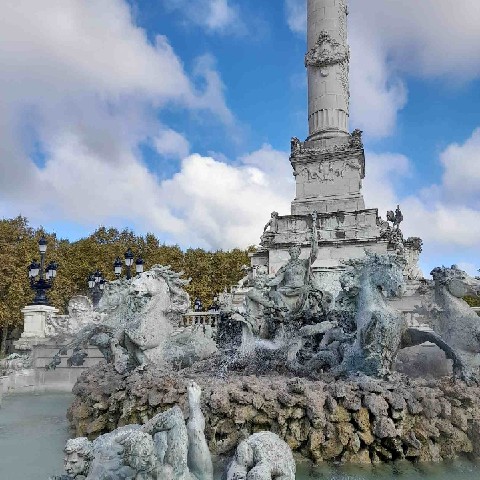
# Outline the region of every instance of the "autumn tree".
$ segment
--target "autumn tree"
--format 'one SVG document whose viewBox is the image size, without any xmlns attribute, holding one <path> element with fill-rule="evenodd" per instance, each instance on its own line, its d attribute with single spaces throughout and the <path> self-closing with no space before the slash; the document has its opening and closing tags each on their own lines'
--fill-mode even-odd
<svg viewBox="0 0 480 480">
<path fill-rule="evenodd" d="M 177 245 L 164 245 L 150 232 L 144 236 L 138 236 L 128 229 L 120 231 L 114 228 L 100 227 L 88 237 L 72 242 L 40 229 L 32 229 L 24 217 L 0 220 L 0 325 L 1 347 L 0 354 L 5 352 L 6 339 L 11 330 L 22 325 L 21 309 L 32 301 L 34 294 L 30 288 L 28 277 L 28 266 L 33 259 L 38 259 L 38 241 L 42 234 L 46 236 L 48 243 L 46 263 L 54 259 L 59 265 L 54 286 L 48 293 L 50 303 L 65 314 L 69 299 L 78 294 L 88 294 L 87 281 L 89 274 L 99 269 L 107 280 L 114 280 L 113 263 L 117 255 L 123 260 L 125 251 L 130 247 L 135 255 L 144 258 L 146 270 L 156 264 L 170 265 L 173 270 L 184 273 L 184 277 L 193 279 L 186 289 L 193 299 L 199 297 L 204 305 L 208 306 L 212 303 L 214 295 L 237 283 L 243 275 L 241 266 L 249 263 L 248 251 L 239 249 L 212 252 L 197 248 L 184 251 Z"/>
</svg>

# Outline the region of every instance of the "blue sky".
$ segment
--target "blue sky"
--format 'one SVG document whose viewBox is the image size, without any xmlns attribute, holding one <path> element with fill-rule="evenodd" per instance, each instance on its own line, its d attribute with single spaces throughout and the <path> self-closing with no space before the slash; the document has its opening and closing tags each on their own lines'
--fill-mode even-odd
<svg viewBox="0 0 480 480">
<path fill-rule="evenodd" d="M 272 209 L 288 215 L 294 187 L 288 156 L 291 135 L 306 138 L 305 21 L 305 0 L 43 0 L 5 0 L 0 21 L 0 84 L 3 106 L 0 113 L 0 216 L 22 215 L 73 240 L 87 234 L 100 225 L 128 226 L 138 232 L 152 231 L 164 241 L 208 248 L 244 247 L 256 243 Z M 380 0 L 350 0 L 349 30 L 351 49 L 351 129 L 363 129 L 368 164 L 364 192 L 368 207 L 378 207 L 382 216 L 399 202 L 404 212 L 406 236 L 421 236 L 425 243 L 422 264 L 425 274 L 436 265 L 459 263 L 472 272 L 479 266 L 480 214 L 480 53 L 480 4 L 470 0 L 405 0 L 399 2 Z"/>
</svg>

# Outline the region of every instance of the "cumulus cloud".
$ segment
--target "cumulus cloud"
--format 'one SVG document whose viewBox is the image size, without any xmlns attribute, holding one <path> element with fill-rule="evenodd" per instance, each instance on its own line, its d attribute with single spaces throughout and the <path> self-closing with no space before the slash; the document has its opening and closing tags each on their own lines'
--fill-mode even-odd
<svg viewBox="0 0 480 480">
<path fill-rule="evenodd" d="M 2 3 L 0 21 L 0 86 L 2 97 L 0 113 L 0 198 L 2 215 L 15 215 L 21 212 L 37 222 L 70 220 L 94 225 L 130 215 L 148 228 L 157 227 L 176 234 L 184 226 L 157 202 L 160 191 L 157 179 L 142 162 L 139 146 L 146 142 L 154 145 L 160 154 L 183 157 L 189 154 L 189 144 L 180 134 L 159 123 L 158 114 L 165 107 L 184 113 L 199 110 L 215 118 L 218 125 L 233 125 L 234 119 L 224 100 L 224 87 L 212 58 L 204 55 L 195 62 L 192 76 L 188 75 L 166 37 L 159 35 L 150 43 L 144 30 L 135 25 L 127 2 L 123 0 L 67 0 L 63 1 L 11 0 Z"/>
<path fill-rule="evenodd" d="M 480 42 L 480 10 L 476 2 L 469 0 L 421 0 L 403 0 L 399 2 L 386 2 L 382 0 L 349 0 L 349 30 L 352 58 L 351 63 L 352 123 L 374 136 L 383 137 L 393 133 L 398 111 L 403 108 L 407 100 L 407 92 L 404 78 L 408 75 L 424 78 L 440 77 L 451 82 L 464 82 L 480 77 L 480 51 L 477 47 Z M 287 21 L 292 31 L 304 35 L 306 28 L 306 0 L 285 0 Z"/>
<path fill-rule="evenodd" d="M 443 180 L 442 181 L 444 199 L 452 203 L 468 205 L 480 210 L 480 128 L 475 130 L 471 137 L 462 145 L 455 143 L 449 146 L 440 156 L 440 160 L 444 168 Z"/>
<path fill-rule="evenodd" d="M 185 136 L 172 129 L 163 129 L 154 139 L 154 144 L 156 151 L 162 156 L 184 159 L 190 153 L 190 145 Z"/>
<path fill-rule="evenodd" d="M 385 153 L 379 154 L 372 152 L 366 152 L 366 175 L 363 184 L 363 190 L 366 206 L 369 208 L 378 208 L 380 214 L 384 217 L 387 210 L 392 210 L 397 205 L 398 197 L 395 186 L 399 179 L 408 177 L 411 173 L 411 166 L 408 158 L 403 155 L 391 153 Z"/>
<path fill-rule="evenodd" d="M 229 0 L 197 0 L 193 2 L 189 0 L 162 0 L 167 9 L 180 12 L 188 22 L 200 26 L 210 33 L 233 34 L 245 33 L 245 26 L 241 18 L 238 7 Z"/>
<path fill-rule="evenodd" d="M 480 242 L 480 211 L 479 204 L 480 184 L 477 171 L 480 158 L 480 130 L 476 130 L 463 144 L 452 144 L 441 153 L 439 159 L 444 168 L 443 178 L 441 182 L 407 196 L 402 196 L 398 191 L 398 184 L 403 180 L 407 180 L 412 173 L 412 165 L 405 156 L 394 154 L 378 154 L 367 152 L 367 172 L 364 184 L 364 195 L 368 208 L 379 208 L 379 212 L 383 217 L 387 209 L 391 209 L 400 203 L 405 219 L 402 229 L 406 236 L 420 236 L 424 241 L 425 251 L 422 257 L 427 270 L 444 263 L 462 262 L 470 265 L 472 258 L 478 258 L 478 246 Z M 469 268 L 471 274 L 475 269 Z"/>
<path fill-rule="evenodd" d="M 264 145 L 261 149 L 241 158 L 233 165 L 207 157 L 192 155 L 183 160 L 181 171 L 161 185 L 163 202 L 184 222 L 187 235 L 183 240 L 186 244 L 197 244 L 212 248 L 223 248 L 244 247 L 258 243 L 263 226 L 270 217 L 272 211 L 277 210 L 282 214 L 290 214 L 290 205 L 294 192 L 294 184 L 287 153 L 275 150 L 270 145 Z"/>
<path fill-rule="evenodd" d="M 288 25 L 292 32 L 304 35 L 306 32 L 306 20 L 307 12 L 306 1 L 302 0 L 285 0 L 285 11 Z"/>
</svg>

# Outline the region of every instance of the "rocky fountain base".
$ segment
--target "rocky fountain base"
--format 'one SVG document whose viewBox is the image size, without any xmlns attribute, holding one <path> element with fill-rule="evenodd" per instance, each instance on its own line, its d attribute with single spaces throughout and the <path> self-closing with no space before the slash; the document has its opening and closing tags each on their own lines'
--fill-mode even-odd
<svg viewBox="0 0 480 480">
<path fill-rule="evenodd" d="M 166 373 L 150 365 L 138 368 L 128 374 L 118 374 L 112 366 L 105 364 L 82 374 L 74 389 L 76 398 L 67 414 L 77 436 L 95 437 L 121 426 L 136 423 L 142 424 L 158 413 L 178 405 L 188 414 L 186 386 L 190 378 L 202 387 L 202 408 L 206 421 L 205 433 L 212 455 L 230 456 L 238 444 L 254 432 L 269 431 L 276 433 L 287 442 L 293 451 L 315 462 L 330 461 L 365 463 L 404 459 L 432 462 L 468 455 L 475 458 L 480 457 L 480 389 L 446 378 L 440 381 L 412 380 L 400 377 L 387 381 L 361 377 L 346 381 L 327 379 L 314 381 L 284 376 L 256 377 L 230 374 L 226 379 L 192 372 Z"/>
</svg>

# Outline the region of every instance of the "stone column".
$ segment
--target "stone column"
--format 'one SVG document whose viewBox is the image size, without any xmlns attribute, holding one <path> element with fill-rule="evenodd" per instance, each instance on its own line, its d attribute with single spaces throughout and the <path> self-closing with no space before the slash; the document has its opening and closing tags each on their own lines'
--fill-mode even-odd
<svg viewBox="0 0 480 480">
<path fill-rule="evenodd" d="M 344 136 L 348 136 L 349 102 L 349 49 L 347 41 L 347 8 L 345 0 L 308 0 L 308 16 L 307 37 L 308 51 L 305 58 L 305 64 L 308 71 L 308 99 L 309 141 Z"/>
</svg>

